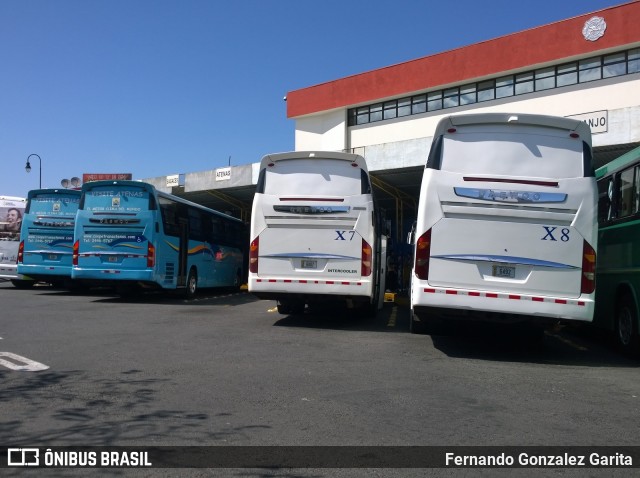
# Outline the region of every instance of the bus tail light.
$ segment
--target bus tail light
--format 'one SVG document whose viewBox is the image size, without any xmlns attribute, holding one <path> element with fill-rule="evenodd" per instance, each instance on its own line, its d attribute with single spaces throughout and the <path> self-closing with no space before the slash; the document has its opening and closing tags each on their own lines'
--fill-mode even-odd
<svg viewBox="0 0 640 478">
<path fill-rule="evenodd" d="M 372 249 L 370 245 L 363 239 L 362 240 L 361 267 L 361 273 L 362 277 L 371 275 L 372 271 Z"/>
<path fill-rule="evenodd" d="M 258 273 L 258 265 L 259 243 L 259 237 L 257 237 L 250 243 L 249 260 L 249 273 Z"/>
<path fill-rule="evenodd" d="M 419 280 L 428 280 L 430 254 L 431 238 L 431 228 L 418 238 L 416 245 L 415 258 L 415 273 Z"/>
<path fill-rule="evenodd" d="M 581 293 L 585 294 L 589 294 L 593 293 L 595 289 L 596 253 L 592 246 L 585 240 L 583 244 L 582 272 Z"/>
<path fill-rule="evenodd" d="M 155 248 L 151 242 L 148 243 L 147 262 L 147 267 L 151 268 L 155 266 L 155 258 L 156 260 L 155 253 Z"/>
<path fill-rule="evenodd" d="M 73 266 L 78 266 L 79 250 L 79 241 L 75 241 L 74 246 L 73 244 L 72 261 Z"/>
<path fill-rule="evenodd" d="M 17 258 L 17 263 L 19 264 L 23 263 L 24 253 L 24 241 L 21 241 L 19 245 L 18 253 Z"/>
</svg>

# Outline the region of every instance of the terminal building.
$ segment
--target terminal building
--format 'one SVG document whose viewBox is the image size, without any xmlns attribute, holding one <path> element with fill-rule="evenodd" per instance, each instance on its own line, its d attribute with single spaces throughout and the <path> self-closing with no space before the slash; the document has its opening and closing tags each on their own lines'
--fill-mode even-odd
<svg viewBox="0 0 640 478">
<path fill-rule="evenodd" d="M 497 112 L 545 114 L 583 119 L 591 126 L 596 168 L 640 145 L 640 1 L 635 1 L 459 48 L 312 86 L 286 93 L 287 117 L 295 122 L 295 150 L 320 150 L 353 152 L 366 157 L 375 192 L 392 228 L 392 240 L 401 242 L 415 217 L 422 174 L 436 124 L 444 116 L 464 113 Z M 201 172 L 145 179 L 159 189 L 234 215 L 248 221 L 257 178 L 259 157 L 256 163 Z"/>
</svg>

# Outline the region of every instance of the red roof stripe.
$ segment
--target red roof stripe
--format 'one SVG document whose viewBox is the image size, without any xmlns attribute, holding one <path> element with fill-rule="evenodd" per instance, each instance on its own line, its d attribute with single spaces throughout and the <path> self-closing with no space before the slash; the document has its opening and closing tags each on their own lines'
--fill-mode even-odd
<svg viewBox="0 0 640 478">
<path fill-rule="evenodd" d="M 287 93 L 287 117 L 292 118 L 328 110 L 370 102 L 389 97 L 405 95 L 458 82 L 471 81 L 505 72 L 535 68 L 540 65 L 598 53 L 603 51 L 637 44 L 640 40 L 640 2 L 634 1 L 565 20 L 437 54 L 293 91 Z M 602 16 L 607 24 L 606 34 L 595 42 L 585 40 L 582 34 L 583 24 L 593 16 Z"/>
</svg>

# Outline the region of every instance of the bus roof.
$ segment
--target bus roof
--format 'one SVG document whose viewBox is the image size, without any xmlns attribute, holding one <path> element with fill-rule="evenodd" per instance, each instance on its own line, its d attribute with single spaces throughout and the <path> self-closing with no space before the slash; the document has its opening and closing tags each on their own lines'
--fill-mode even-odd
<svg viewBox="0 0 640 478">
<path fill-rule="evenodd" d="M 36 189 L 28 191 L 28 199 L 40 194 L 56 194 L 61 193 L 59 194 L 76 195 L 80 197 L 81 193 L 80 189 L 53 188 L 49 188 L 45 189 Z"/>
<path fill-rule="evenodd" d="M 437 126 L 433 137 L 438 137 L 445 133 L 448 129 L 467 125 L 488 124 L 511 124 L 549 127 L 578 133 L 581 139 L 591 146 L 591 132 L 590 128 L 584 121 L 568 118 L 555 116 L 531 114 L 511 113 L 480 113 L 474 114 L 451 115 L 441 119 Z"/>
<path fill-rule="evenodd" d="M 277 153 L 265 155 L 262 159 L 260 165 L 260 169 L 264 169 L 268 164 L 284 160 L 299 159 L 306 159 L 310 160 L 321 159 L 333 159 L 347 161 L 355 163 L 366 172 L 368 172 L 365 159 L 360 155 L 345 152 L 325 151 L 295 151 L 291 152 Z"/>
<path fill-rule="evenodd" d="M 596 179 L 600 179 L 605 176 L 625 167 L 628 164 L 640 158 L 640 147 L 638 147 L 620 156 L 614 160 L 596 170 Z"/>
</svg>

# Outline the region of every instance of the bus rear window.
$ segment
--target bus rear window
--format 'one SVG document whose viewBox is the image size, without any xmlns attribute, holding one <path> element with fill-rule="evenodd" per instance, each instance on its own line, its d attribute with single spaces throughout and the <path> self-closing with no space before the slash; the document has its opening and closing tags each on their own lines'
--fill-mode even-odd
<svg viewBox="0 0 640 478">
<path fill-rule="evenodd" d="M 440 166 L 440 170 L 464 174 L 482 174 L 547 178 L 577 178 L 585 176 L 583 154 L 583 142 L 572 138 L 554 135 L 522 134 L 496 132 L 489 135 L 485 133 L 469 133 L 446 135 L 443 140 Z"/>
<path fill-rule="evenodd" d="M 120 187 L 104 186 L 89 189 L 85 191 L 82 208 L 87 211 L 98 212 L 135 213 L 149 210 L 151 204 L 149 191 L 143 188 L 131 187 L 124 188 Z"/>
<path fill-rule="evenodd" d="M 66 216 L 75 217 L 80 198 L 80 194 L 38 194 L 30 199 L 27 208 L 27 213 L 38 215 L 47 215 Z"/>
<path fill-rule="evenodd" d="M 260 190 L 266 194 L 279 195 L 317 195 L 344 196 L 357 195 L 370 192 L 369 179 L 365 172 L 358 167 L 353 167 L 351 162 L 339 160 L 319 159 L 297 159 L 277 161 L 274 166 L 265 168 L 266 173 L 261 173 L 262 178 Z"/>
</svg>

